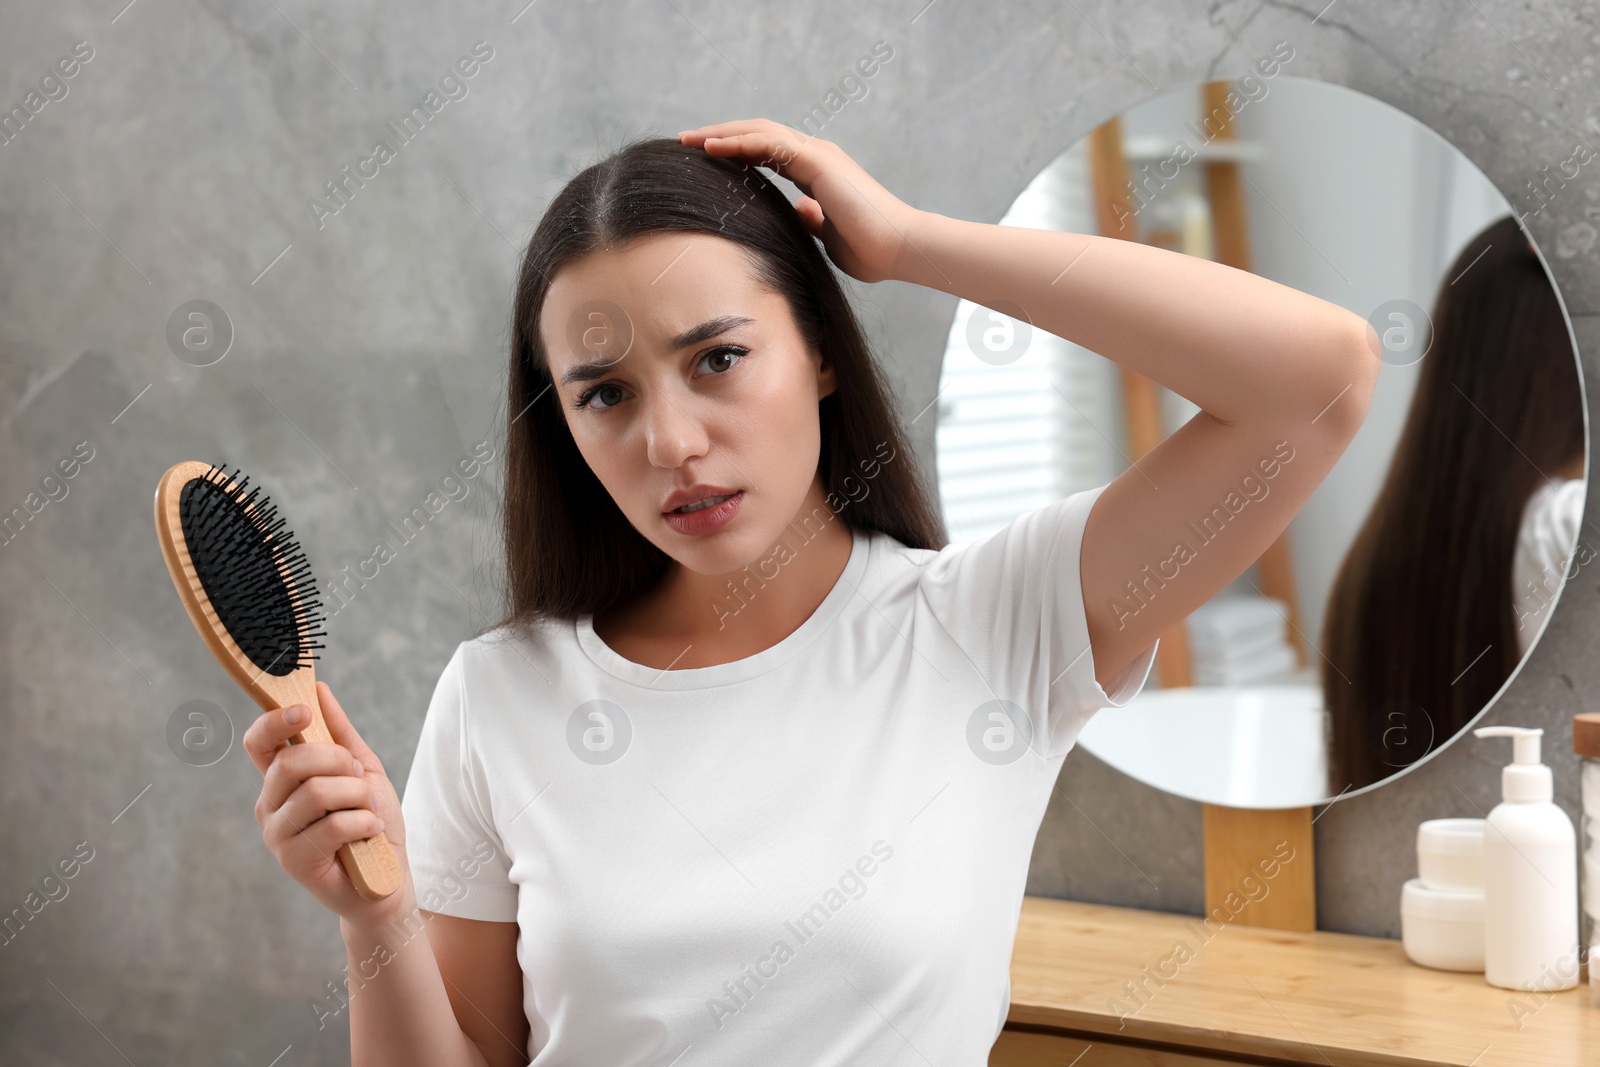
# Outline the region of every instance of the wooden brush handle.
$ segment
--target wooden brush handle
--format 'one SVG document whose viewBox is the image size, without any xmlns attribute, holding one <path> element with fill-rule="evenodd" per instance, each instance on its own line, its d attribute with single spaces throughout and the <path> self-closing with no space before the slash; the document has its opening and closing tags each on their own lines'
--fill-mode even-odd
<svg viewBox="0 0 1600 1067">
<path fill-rule="evenodd" d="M 337 854 L 345 871 L 359 894 L 369 900 L 383 899 L 396 891 L 402 883 L 400 867 L 384 833 L 380 831 L 374 837 L 341 845 Z M 291 744 L 314 742 L 335 743 L 322 715 L 312 667 L 307 666 L 283 676 L 263 675 L 256 685 L 247 689 L 265 711 L 295 704 L 303 704 L 311 711 L 311 720 L 306 727 L 288 739 Z"/>
<path fill-rule="evenodd" d="M 254 664 L 223 625 L 199 578 L 184 537 L 180 511 L 181 491 L 189 481 L 205 476 L 211 465 L 195 461 L 175 463 L 162 477 L 154 497 L 155 521 L 159 545 L 179 596 L 199 634 L 220 663 L 264 711 L 299 703 L 311 710 L 311 723 L 288 740 L 292 743 L 334 742 L 322 716 L 316 689 L 314 669 L 309 663 L 282 675 L 269 674 Z M 392 894 L 403 884 L 399 864 L 385 835 L 381 831 L 375 837 L 342 845 L 337 852 L 343 868 L 359 894 L 367 899 L 382 899 Z"/>
</svg>

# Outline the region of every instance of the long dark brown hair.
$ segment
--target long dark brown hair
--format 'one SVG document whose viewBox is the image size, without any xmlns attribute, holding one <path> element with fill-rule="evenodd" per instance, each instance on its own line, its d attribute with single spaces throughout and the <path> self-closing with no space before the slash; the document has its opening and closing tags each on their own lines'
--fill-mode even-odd
<svg viewBox="0 0 1600 1067">
<path fill-rule="evenodd" d="M 1520 660 L 1511 585 L 1512 561 L 1525 503 L 1548 476 L 1583 454 L 1585 435 L 1582 390 L 1566 325 L 1552 285 L 1517 221 L 1509 215 L 1480 232 L 1460 253 L 1433 303 L 1433 343 L 1424 357 L 1404 427 L 1380 493 L 1342 563 L 1326 604 L 1321 679 L 1331 723 L 1330 786 L 1336 792 L 1377 782 L 1446 743 L 1489 703 Z"/>
<path fill-rule="evenodd" d="M 570 620 L 633 600 L 666 575 L 674 561 L 635 529 L 584 460 L 571 435 L 550 372 L 540 328 L 547 290 L 560 268 L 596 251 L 619 248 L 634 238 L 660 232 L 699 232 L 741 244 L 760 283 L 785 299 L 804 341 L 817 347 L 836 372 L 836 388 L 819 402 L 821 448 L 818 467 L 839 519 L 852 529 L 881 531 L 914 548 L 942 548 L 947 542 L 941 516 L 921 478 L 890 399 L 891 391 L 872 356 L 863 331 L 823 249 L 778 187 L 756 167 L 665 138 L 635 140 L 574 176 L 550 202 L 522 257 L 511 322 L 502 524 L 505 567 L 505 617 L 489 629 L 553 619 Z"/>
</svg>

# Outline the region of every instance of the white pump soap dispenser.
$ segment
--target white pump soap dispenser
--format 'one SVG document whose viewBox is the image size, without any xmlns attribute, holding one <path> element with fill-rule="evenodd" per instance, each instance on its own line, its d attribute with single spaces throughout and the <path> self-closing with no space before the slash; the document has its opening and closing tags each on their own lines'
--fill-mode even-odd
<svg viewBox="0 0 1600 1067">
<path fill-rule="evenodd" d="M 1541 729 L 1496 725 L 1473 730 L 1476 737 L 1512 737 L 1514 742 L 1514 761 L 1502 771 L 1502 801 L 1488 815 L 1484 835 L 1484 957 L 1486 982 L 1502 988 L 1546 991 L 1573 988 L 1577 983 L 1580 956 L 1577 922 L 1576 834 L 1569 815 L 1553 802 L 1552 770 L 1540 762 Z"/>
</svg>

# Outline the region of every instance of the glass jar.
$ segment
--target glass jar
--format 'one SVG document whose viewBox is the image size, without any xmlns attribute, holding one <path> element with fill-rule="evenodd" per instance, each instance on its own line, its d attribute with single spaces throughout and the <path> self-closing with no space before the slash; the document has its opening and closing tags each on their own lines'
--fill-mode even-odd
<svg viewBox="0 0 1600 1067">
<path fill-rule="evenodd" d="M 1574 749 L 1580 757 L 1581 820 L 1579 847 L 1580 855 L 1581 927 L 1582 948 L 1588 965 L 1588 983 L 1591 1006 L 1600 1007 L 1600 962 L 1595 953 L 1600 947 L 1600 714 L 1589 713 L 1574 716 Z"/>
</svg>

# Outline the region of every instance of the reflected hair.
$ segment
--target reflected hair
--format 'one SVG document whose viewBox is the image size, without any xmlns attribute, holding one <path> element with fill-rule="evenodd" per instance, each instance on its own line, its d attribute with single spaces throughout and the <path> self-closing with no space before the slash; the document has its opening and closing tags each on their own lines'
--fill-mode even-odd
<svg viewBox="0 0 1600 1067">
<path fill-rule="evenodd" d="M 545 619 L 572 620 L 632 601 L 664 578 L 674 560 L 636 530 L 589 467 L 572 438 L 551 373 L 540 327 L 550 283 L 562 268 L 596 252 L 619 249 L 635 238 L 656 233 L 702 233 L 738 244 L 761 286 L 784 298 L 805 343 L 816 346 L 835 371 L 836 387 L 818 404 L 821 444 L 818 467 L 829 501 L 846 499 L 846 489 L 864 474 L 872 479 L 871 491 L 832 512 L 852 530 L 880 531 L 913 548 L 943 548 L 947 541 L 939 511 L 921 477 L 891 401 L 891 389 L 873 358 L 861 325 L 818 241 L 777 186 L 757 168 L 669 138 L 637 139 L 574 175 L 549 203 L 522 257 L 511 316 L 501 531 L 505 566 L 505 615 L 489 629 L 524 628 Z M 877 457 L 885 444 L 893 451 L 886 462 Z"/>
<path fill-rule="evenodd" d="M 1582 389 L 1567 326 L 1551 282 L 1518 222 L 1508 215 L 1473 237 L 1453 263 L 1431 309 L 1433 334 L 1388 473 L 1334 580 L 1324 614 L 1321 677 L 1330 727 L 1330 794 L 1379 781 L 1446 743 L 1489 703 L 1519 663 L 1517 621 L 1511 587 L 1513 558 L 1526 502 L 1548 475 L 1583 455 L 1585 437 Z"/>
</svg>

